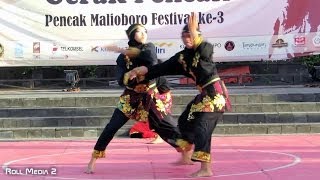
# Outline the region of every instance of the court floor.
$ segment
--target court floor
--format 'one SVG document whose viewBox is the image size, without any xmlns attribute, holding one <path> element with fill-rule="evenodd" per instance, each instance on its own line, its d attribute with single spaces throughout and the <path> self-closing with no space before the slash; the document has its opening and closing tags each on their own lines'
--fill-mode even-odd
<svg viewBox="0 0 320 180">
<path fill-rule="evenodd" d="M 145 180 L 153 179 L 164 180 L 175 180 L 192 179 L 187 176 L 198 169 L 201 164 L 177 166 L 172 163 L 178 159 L 179 155 L 175 150 L 165 143 L 159 144 L 147 144 L 148 140 L 144 139 L 115 138 L 108 147 L 106 157 L 97 161 L 96 169 L 94 174 L 85 174 L 84 172 L 96 140 L 60 140 L 18 141 L 0 141 L 0 162 L 3 170 L 0 173 L 0 180 L 20 179 L 25 180 L 30 179 L 40 180 L 44 179 L 61 180 L 93 180 L 97 179 L 114 180 L 122 179 Z M 248 136 L 243 136 L 213 137 L 212 148 L 212 154 L 213 158 L 212 167 L 214 174 L 212 177 L 204 178 L 192 178 L 196 179 L 242 180 L 320 180 L 320 134 L 302 134 L 300 135 Z"/>
</svg>

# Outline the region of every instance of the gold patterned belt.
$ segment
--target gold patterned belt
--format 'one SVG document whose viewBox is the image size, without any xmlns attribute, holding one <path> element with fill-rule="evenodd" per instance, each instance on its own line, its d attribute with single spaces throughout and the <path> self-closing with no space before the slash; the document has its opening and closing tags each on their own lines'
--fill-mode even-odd
<svg viewBox="0 0 320 180">
<path fill-rule="evenodd" d="M 197 89 L 201 92 L 202 92 L 202 89 L 215 82 L 220 80 L 219 76 L 218 78 L 214 78 L 209 81 L 205 84 L 201 86 L 199 85 L 197 85 Z"/>
</svg>

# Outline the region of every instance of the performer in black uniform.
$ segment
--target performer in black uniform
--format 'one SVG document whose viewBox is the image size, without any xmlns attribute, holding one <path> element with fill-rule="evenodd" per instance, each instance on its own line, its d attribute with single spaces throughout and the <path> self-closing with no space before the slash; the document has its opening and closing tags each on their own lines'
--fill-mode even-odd
<svg viewBox="0 0 320 180">
<path fill-rule="evenodd" d="M 138 79 L 150 80 L 165 75 L 184 75 L 193 79 L 196 83 L 199 93 L 187 106 L 179 118 L 178 122 L 178 126 L 183 137 L 175 142 L 182 150 L 187 151 L 191 150 L 191 145 L 194 144 L 194 150 L 191 158 L 192 160 L 201 162 L 201 168 L 197 171 L 191 174 L 192 177 L 197 177 L 212 176 L 213 174 L 211 168 L 211 137 L 218 121 L 222 119 L 223 113 L 226 110 L 230 110 L 231 106 L 228 96 L 227 90 L 222 80 L 220 80 L 215 64 L 212 59 L 213 51 L 213 45 L 205 41 L 204 41 L 199 30 L 198 23 L 195 15 L 193 12 L 189 19 L 189 24 L 184 27 L 181 35 L 185 48 L 185 49 L 177 53 L 168 60 L 160 64 L 149 66 L 138 67 L 127 73 L 130 79 L 138 77 Z"/>
<path fill-rule="evenodd" d="M 149 66 L 157 64 L 158 60 L 156 55 L 155 46 L 151 43 L 146 43 L 147 37 L 147 32 L 144 26 L 137 24 L 132 24 L 126 32 L 129 39 L 129 49 L 120 49 L 114 46 L 105 46 L 111 51 L 115 51 L 121 53 L 118 57 L 117 62 L 117 77 L 119 85 L 123 85 L 125 81 L 125 89 L 121 96 L 116 108 L 109 122 L 104 129 L 96 143 L 93 150 L 92 156 L 87 168 L 86 173 L 93 173 L 95 164 L 97 159 L 105 157 L 105 150 L 107 146 L 113 138 L 116 132 L 130 119 L 141 121 L 149 121 L 150 129 L 154 129 L 157 134 L 165 141 L 175 148 L 179 147 L 175 144 L 176 138 L 180 137 L 179 129 L 177 127 L 171 116 L 170 111 L 166 103 L 171 103 L 171 93 L 163 78 L 154 80 L 145 80 L 140 82 L 136 79 L 128 80 L 128 77 L 125 77 L 125 73 L 139 66 Z M 156 86 L 156 81 L 158 82 L 159 90 Z M 163 98 L 163 95 L 168 96 L 168 98 Z"/>
</svg>

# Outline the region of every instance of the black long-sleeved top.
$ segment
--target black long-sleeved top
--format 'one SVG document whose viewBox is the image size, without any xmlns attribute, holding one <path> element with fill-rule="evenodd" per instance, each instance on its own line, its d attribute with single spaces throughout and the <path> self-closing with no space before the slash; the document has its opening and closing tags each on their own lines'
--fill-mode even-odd
<svg viewBox="0 0 320 180">
<path fill-rule="evenodd" d="M 202 86 L 212 79 L 218 77 L 216 66 L 212 59 L 213 51 L 213 46 L 209 43 L 204 41 L 195 49 L 189 49 L 185 48 L 185 49 L 177 53 L 168 60 L 160 64 L 155 65 L 151 66 L 148 66 L 148 72 L 146 75 L 146 79 L 154 79 L 154 78 L 166 75 L 184 75 L 193 79 L 196 83 L 196 85 Z"/>
<path fill-rule="evenodd" d="M 137 57 L 133 58 L 130 59 L 126 58 L 124 54 L 120 54 L 117 59 L 117 79 L 118 83 L 120 86 L 124 86 L 123 82 L 124 74 L 129 71 L 136 67 L 143 66 L 150 66 L 154 65 L 158 63 L 155 47 L 152 43 L 148 43 L 138 47 L 141 51 L 139 55 Z M 136 82 L 135 84 L 135 80 L 131 80 L 133 81 L 129 81 L 129 87 L 133 87 L 138 84 Z"/>
<path fill-rule="evenodd" d="M 154 44 L 150 43 L 146 43 L 148 44 L 141 45 L 137 47 L 141 50 L 140 54 L 135 58 L 131 58 L 131 59 L 126 58 L 124 54 L 120 54 L 117 59 L 117 67 L 116 65 L 117 71 L 117 79 L 118 83 L 120 86 L 124 86 L 123 82 L 124 74 L 129 71 L 136 67 L 143 66 L 151 66 L 159 63 L 158 62 L 158 61 Z M 168 83 L 165 78 L 160 77 L 156 79 L 157 86 L 160 92 L 160 93 L 169 91 L 170 89 Z M 130 88 L 134 88 L 137 84 L 135 80 L 131 80 L 128 85 Z M 139 84 L 143 83 L 147 83 L 149 81 L 144 81 L 139 83 Z"/>
</svg>

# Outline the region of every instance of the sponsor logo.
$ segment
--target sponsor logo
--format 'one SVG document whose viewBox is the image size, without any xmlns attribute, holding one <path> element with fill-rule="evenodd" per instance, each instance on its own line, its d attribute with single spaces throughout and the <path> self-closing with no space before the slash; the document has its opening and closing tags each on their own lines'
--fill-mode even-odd
<svg viewBox="0 0 320 180">
<path fill-rule="evenodd" d="M 267 48 L 267 44 L 265 43 L 253 43 L 243 42 L 242 44 L 244 49 L 249 49 L 247 50 L 252 49 L 256 50 L 259 49 L 263 49 Z"/>
<path fill-rule="evenodd" d="M 40 59 L 40 42 L 33 42 L 33 59 Z"/>
<path fill-rule="evenodd" d="M 165 54 L 166 52 L 166 47 L 169 48 L 175 45 L 175 43 L 171 42 L 157 42 L 155 43 L 154 43 L 157 55 L 158 54 Z M 185 47 L 181 45 L 180 44 L 180 48 L 182 49 Z"/>
<path fill-rule="evenodd" d="M 53 42 L 52 44 L 51 53 L 52 51 L 52 56 L 48 57 L 51 59 L 58 59 L 56 60 L 61 59 L 68 59 L 69 57 L 68 55 L 59 53 L 60 51 L 59 52 L 60 46 L 55 42 Z"/>
<path fill-rule="evenodd" d="M 302 46 L 306 45 L 306 37 L 304 36 L 298 36 L 294 37 L 294 45 L 297 46 Z"/>
<path fill-rule="evenodd" d="M 54 42 L 52 45 L 52 50 L 51 48 L 52 54 L 56 54 L 57 50 L 58 52 L 59 45 L 58 47 L 57 43 Z"/>
<path fill-rule="evenodd" d="M 224 46 L 227 51 L 232 51 L 235 47 L 235 43 L 232 41 L 227 41 Z"/>
<path fill-rule="evenodd" d="M 271 45 L 273 46 L 271 47 L 279 48 L 284 47 L 288 47 L 288 43 L 287 43 L 282 39 L 277 39 L 275 43 Z"/>
<path fill-rule="evenodd" d="M 221 48 L 222 46 L 222 44 L 220 43 L 212 43 L 212 44 L 215 50 L 215 48 Z"/>
<path fill-rule="evenodd" d="M 0 42 L 0 58 L 3 57 L 4 53 L 4 47 Z"/>
<path fill-rule="evenodd" d="M 316 35 L 312 40 L 313 41 L 313 45 L 316 47 L 320 47 L 320 35 Z"/>
<path fill-rule="evenodd" d="M 91 52 L 97 53 L 106 52 L 108 51 L 107 48 L 108 47 L 96 46 L 92 46 L 91 48 Z"/>
<path fill-rule="evenodd" d="M 75 52 L 84 51 L 83 48 L 84 47 L 69 47 L 64 46 L 60 47 L 61 51 L 70 51 L 68 52 L 73 51 Z"/>
<path fill-rule="evenodd" d="M 23 45 L 20 43 L 16 43 L 15 47 L 14 52 L 16 58 L 23 58 L 24 51 L 23 50 Z"/>
<path fill-rule="evenodd" d="M 157 54 L 165 54 L 166 53 L 166 49 L 165 48 L 157 47 L 156 45 L 155 49 Z"/>
<path fill-rule="evenodd" d="M 156 46 L 161 47 L 170 47 L 174 45 L 174 43 L 170 42 L 171 43 L 163 42 L 158 42 L 153 44 Z"/>
<path fill-rule="evenodd" d="M 33 42 L 33 53 L 40 53 L 40 42 Z"/>
</svg>

